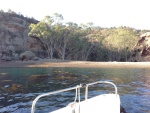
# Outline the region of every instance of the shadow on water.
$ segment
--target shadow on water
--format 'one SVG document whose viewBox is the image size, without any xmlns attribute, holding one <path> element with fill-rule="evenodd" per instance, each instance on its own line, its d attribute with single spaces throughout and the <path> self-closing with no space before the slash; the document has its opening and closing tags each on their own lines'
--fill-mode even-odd
<svg viewBox="0 0 150 113">
<path fill-rule="evenodd" d="M 119 68 L 115 69 L 111 68 L 83 68 L 2 68 L 0 71 L 0 113 L 30 113 L 32 101 L 34 100 L 36 96 L 42 93 L 47 92 L 54 91 L 74 86 L 81 84 L 85 84 L 101 80 L 106 80 L 114 82 L 117 85 L 119 94 L 121 99 L 121 103 L 128 113 L 149 113 L 150 111 L 150 97 L 150 74 L 149 76 L 150 70 L 148 69 L 127 69 Z M 40 99 L 36 107 L 36 112 L 39 113 L 41 112 L 44 113 L 66 106 L 69 102 L 73 102 L 75 95 L 75 91 L 66 92 L 51 96 Z M 91 97 L 103 93 L 109 93 L 115 90 L 107 85 L 97 85 L 89 88 L 89 96 Z M 81 98 L 83 101 L 84 93 L 84 88 L 81 91 Z"/>
</svg>

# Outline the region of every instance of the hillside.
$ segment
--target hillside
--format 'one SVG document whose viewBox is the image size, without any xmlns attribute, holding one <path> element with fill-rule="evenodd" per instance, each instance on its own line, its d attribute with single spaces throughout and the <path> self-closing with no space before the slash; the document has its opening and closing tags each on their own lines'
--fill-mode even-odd
<svg viewBox="0 0 150 113">
<path fill-rule="evenodd" d="M 35 25 L 38 21 L 34 19 L 25 17 L 22 15 L 16 14 L 16 13 L 12 11 L 8 12 L 5 12 L 1 11 L 0 14 L 0 58 L 4 60 L 18 59 L 19 53 L 23 51 L 30 50 L 35 50 L 39 48 L 37 46 L 36 48 L 38 42 L 34 39 L 29 37 L 28 34 L 29 30 L 29 26 L 31 23 L 35 23 Z"/>
<path fill-rule="evenodd" d="M 79 25 L 75 23 L 71 22 L 66 23 L 62 23 L 63 15 L 55 13 L 54 15 L 50 16 L 46 16 L 43 20 L 39 22 L 32 18 L 25 17 L 12 11 L 6 12 L 0 11 L 0 60 L 6 61 L 17 60 L 27 60 L 31 59 L 36 56 L 36 61 L 40 58 L 45 58 L 49 57 L 51 59 L 73 60 L 88 61 L 148 61 L 147 57 L 150 56 L 149 49 L 149 44 L 147 50 L 147 43 L 149 43 L 149 38 L 143 38 L 147 41 L 140 43 L 140 48 L 142 48 L 140 52 L 137 51 L 139 47 L 139 42 L 142 38 L 140 36 L 149 30 L 138 30 L 129 27 L 123 26 L 116 28 L 115 27 L 109 28 L 104 28 L 91 26 L 92 24 L 83 25 Z M 33 56 L 27 56 L 23 53 L 31 53 L 31 55 L 33 51 Z M 140 60 L 139 57 L 139 53 L 140 53 Z"/>
</svg>

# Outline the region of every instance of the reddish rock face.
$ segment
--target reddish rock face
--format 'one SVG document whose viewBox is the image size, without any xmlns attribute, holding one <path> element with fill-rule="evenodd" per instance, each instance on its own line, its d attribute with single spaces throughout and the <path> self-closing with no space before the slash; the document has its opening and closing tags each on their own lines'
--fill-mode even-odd
<svg viewBox="0 0 150 113">
<path fill-rule="evenodd" d="M 134 50 L 129 61 L 137 62 L 142 61 L 150 61 L 150 32 L 148 32 L 140 36 L 141 37 L 137 44 L 134 48 Z"/>
</svg>

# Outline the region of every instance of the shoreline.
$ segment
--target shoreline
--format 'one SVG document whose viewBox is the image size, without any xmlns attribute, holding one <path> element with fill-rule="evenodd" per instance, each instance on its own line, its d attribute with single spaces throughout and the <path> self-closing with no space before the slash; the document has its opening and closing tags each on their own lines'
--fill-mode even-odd
<svg viewBox="0 0 150 113">
<path fill-rule="evenodd" d="M 44 60 L 34 61 L 16 61 L 4 62 L 0 61 L 0 68 L 7 68 L 12 67 L 16 68 L 21 67 L 68 67 L 85 68 L 150 68 L 150 62 L 99 62 L 83 61 L 68 61 L 56 60 L 52 60 L 46 59 L 48 60 L 42 59 Z"/>
</svg>

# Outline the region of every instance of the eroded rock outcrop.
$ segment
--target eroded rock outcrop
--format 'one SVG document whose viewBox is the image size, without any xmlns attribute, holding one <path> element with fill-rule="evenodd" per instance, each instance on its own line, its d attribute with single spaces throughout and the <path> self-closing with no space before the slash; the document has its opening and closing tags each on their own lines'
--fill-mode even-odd
<svg viewBox="0 0 150 113">
<path fill-rule="evenodd" d="M 150 32 L 149 32 L 142 34 L 140 37 L 140 39 L 134 48 L 134 50 L 129 61 L 138 62 L 146 61 L 150 61 Z"/>
<path fill-rule="evenodd" d="M 29 25 L 32 23 L 37 23 L 38 21 L 34 19 L 25 17 L 23 15 L 19 15 L 15 13 L 5 12 L 0 12 L 0 60 L 9 60 L 18 59 L 18 54 L 27 50 L 36 51 L 40 50 L 40 46 L 39 41 L 28 36 L 29 29 Z"/>
</svg>

